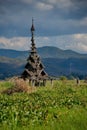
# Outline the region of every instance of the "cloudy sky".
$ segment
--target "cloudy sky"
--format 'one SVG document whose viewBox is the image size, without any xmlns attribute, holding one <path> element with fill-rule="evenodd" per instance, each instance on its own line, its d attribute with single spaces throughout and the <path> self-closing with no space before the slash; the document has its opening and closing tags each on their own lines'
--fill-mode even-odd
<svg viewBox="0 0 87 130">
<path fill-rule="evenodd" d="M 37 47 L 48 46 L 55 46 L 65 50 L 65 49 L 69 49 L 82 53 L 87 53 L 87 0 L 0 0 L 0 48 L 12 49 L 21 50 L 28 50 L 30 47 L 31 42 L 30 41 L 31 34 L 30 29 L 32 20 L 32 16 L 34 19 L 34 23 L 36 31 L 35 32 L 35 42 Z"/>
</svg>

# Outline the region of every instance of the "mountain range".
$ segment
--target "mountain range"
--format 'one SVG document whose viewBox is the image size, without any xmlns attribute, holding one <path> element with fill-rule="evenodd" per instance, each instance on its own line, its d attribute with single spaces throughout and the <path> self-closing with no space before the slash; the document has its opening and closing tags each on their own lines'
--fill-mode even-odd
<svg viewBox="0 0 87 130">
<path fill-rule="evenodd" d="M 46 72 L 50 75 L 53 76 L 67 75 L 66 76 L 70 75 L 83 76 L 83 77 L 87 75 L 87 71 L 86 73 L 87 67 L 87 54 L 80 54 L 71 50 L 62 50 L 58 48 L 54 47 L 44 46 L 46 47 L 37 48 L 37 51 L 41 58 L 43 64 L 44 64 Z M 25 65 L 27 61 L 26 61 L 28 56 L 30 52 L 31 51 L 21 51 L 5 49 L 0 49 L 0 79 L 4 79 L 15 75 L 19 75 L 23 72 L 24 68 Z"/>
</svg>

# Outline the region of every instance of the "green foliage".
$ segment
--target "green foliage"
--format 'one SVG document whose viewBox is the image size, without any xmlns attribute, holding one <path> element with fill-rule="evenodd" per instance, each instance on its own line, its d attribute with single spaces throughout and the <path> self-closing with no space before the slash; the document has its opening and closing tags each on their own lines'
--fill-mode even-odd
<svg viewBox="0 0 87 130">
<path fill-rule="evenodd" d="M 7 81 L 3 82 L 4 81 L 0 82 L 0 92 L 4 90 L 5 89 L 13 87 L 15 85 L 11 82 Z"/>
<path fill-rule="evenodd" d="M 61 81 L 55 81 L 53 82 L 53 86 L 51 86 L 50 82 L 47 82 L 47 83 L 46 87 L 38 87 L 36 92 L 30 94 L 24 93 L 16 93 L 10 96 L 3 94 L 0 95 L 0 130 L 45 130 L 43 129 L 50 130 L 86 130 L 87 128 L 87 103 L 87 85 L 83 82 L 81 82 L 79 86 L 76 86 L 76 84 L 74 80 L 73 81 L 69 81 L 67 80 L 66 84 L 60 80 Z M 4 84 L 6 83 L 1 83 Z"/>
<path fill-rule="evenodd" d="M 63 80 L 67 80 L 67 77 L 66 76 L 62 76 L 61 75 L 60 80 L 65 81 Z"/>
</svg>

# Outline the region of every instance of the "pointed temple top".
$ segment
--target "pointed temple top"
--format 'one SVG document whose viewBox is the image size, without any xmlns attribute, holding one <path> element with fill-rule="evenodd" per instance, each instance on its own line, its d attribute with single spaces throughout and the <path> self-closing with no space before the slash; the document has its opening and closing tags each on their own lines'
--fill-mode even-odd
<svg viewBox="0 0 87 130">
<path fill-rule="evenodd" d="M 34 24 L 34 19 L 32 17 L 32 22 L 31 31 L 35 31 Z"/>
<path fill-rule="evenodd" d="M 31 33 L 31 49 L 30 54 L 27 60 L 27 62 L 25 66 L 25 68 L 21 76 L 24 80 L 28 79 L 30 84 L 30 85 L 35 86 L 33 85 L 38 86 L 42 83 L 43 83 L 43 87 L 44 86 L 47 79 L 49 78 L 47 73 L 45 72 L 44 67 L 40 59 L 40 56 L 38 55 L 36 47 L 34 41 L 34 31 L 35 31 L 33 18 L 32 18 Z"/>
</svg>

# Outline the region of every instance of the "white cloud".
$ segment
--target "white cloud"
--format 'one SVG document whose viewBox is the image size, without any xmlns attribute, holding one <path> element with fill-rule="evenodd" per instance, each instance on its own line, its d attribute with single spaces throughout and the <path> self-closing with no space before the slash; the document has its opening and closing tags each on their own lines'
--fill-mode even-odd
<svg viewBox="0 0 87 130">
<path fill-rule="evenodd" d="M 25 37 L 19 37 L 9 38 L 1 37 L 0 40 L 0 47 L 2 47 L 1 44 L 3 44 L 3 48 L 8 49 L 12 49 L 21 50 L 25 50 L 29 48 L 29 38 Z"/>
<path fill-rule="evenodd" d="M 73 2 L 72 4 L 71 0 L 58 0 L 58 7 L 61 8 L 69 8 L 73 6 Z"/>
<path fill-rule="evenodd" d="M 84 40 L 87 39 L 87 34 L 75 34 L 72 36 L 76 39 L 78 39 L 83 40 L 84 38 Z"/>
<path fill-rule="evenodd" d="M 44 11 L 45 10 L 49 10 L 53 9 L 53 6 L 50 4 L 45 3 L 41 2 L 38 2 L 36 6 L 37 6 L 37 8 Z"/>
<path fill-rule="evenodd" d="M 87 55 L 87 34 L 74 34 L 72 35 L 65 35 L 59 36 L 43 37 L 45 36 L 41 37 L 35 37 L 35 39 L 36 47 L 49 46 L 54 46 L 60 48 L 64 50 L 70 49 L 76 51 L 80 53 L 86 53 Z M 29 50 L 31 45 L 31 42 L 29 37 L 18 37 L 10 38 L 0 37 L 0 48 L 12 49 L 19 50 Z"/>
<path fill-rule="evenodd" d="M 69 49 L 82 53 L 87 53 L 87 34 L 72 34 L 74 35 L 70 35 L 60 36 L 62 37 L 58 40 L 62 42 L 62 45 L 60 45 L 60 48 L 65 49 Z M 63 37 L 63 41 L 62 39 Z M 63 45 L 64 45 L 64 46 L 63 47 Z"/>
<path fill-rule="evenodd" d="M 57 7 L 58 8 L 63 10 L 61 11 L 68 11 L 66 10 L 71 9 L 72 6 L 74 9 L 76 8 L 71 0 L 45 0 L 44 3 L 44 5 L 48 5 L 47 4 L 53 7 Z"/>
</svg>

